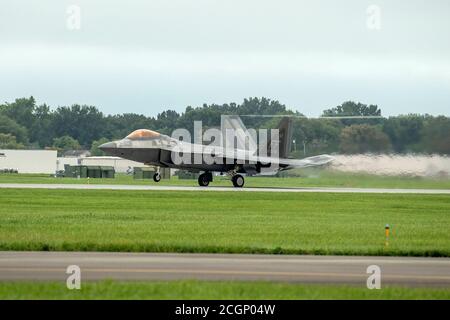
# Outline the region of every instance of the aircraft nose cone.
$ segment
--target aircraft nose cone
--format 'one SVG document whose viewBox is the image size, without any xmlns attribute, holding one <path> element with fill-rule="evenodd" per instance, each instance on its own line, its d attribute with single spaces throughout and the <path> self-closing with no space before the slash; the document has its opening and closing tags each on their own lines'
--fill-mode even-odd
<svg viewBox="0 0 450 320">
<path fill-rule="evenodd" d="M 103 144 L 98 147 L 100 150 L 105 151 L 111 150 L 117 148 L 117 144 L 114 142 L 108 142 Z"/>
</svg>

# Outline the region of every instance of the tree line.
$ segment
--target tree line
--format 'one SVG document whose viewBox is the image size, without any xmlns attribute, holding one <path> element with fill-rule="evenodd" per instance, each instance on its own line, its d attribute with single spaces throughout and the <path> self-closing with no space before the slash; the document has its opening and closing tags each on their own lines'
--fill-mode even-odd
<svg viewBox="0 0 450 320">
<path fill-rule="evenodd" d="M 133 130 L 146 128 L 170 135 L 175 128 L 186 128 L 193 131 L 193 121 L 203 121 L 203 128 L 220 127 L 220 116 L 224 114 L 241 115 L 294 115 L 293 138 L 293 156 L 299 157 L 323 153 L 343 153 L 347 154 L 368 153 L 407 153 L 450 154 L 450 118 L 443 116 L 433 116 L 426 114 L 409 114 L 386 118 L 352 119 L 342 119 L 341 116 L 382 116 L 381 110 L 378 106 L 349 101 L 323 111 L 322 115 L 328 117 L 323 119 L 304 118 L 300 112 L 294 111 L 278 101 L 265 98 L 247 98 L 242 103 L 216 104 L 205 104 L 199 107 L 188 106 L 182 113 L 167 109 L 153 117 L 132 113 L 106 115 L 94 106 L 81 105 L 63 106 L 52 109 L 46 104 L 38 105 L 33 97 L 16 99 L 13 103 L 0 104 L 0 149 L 33 149 L 46 148 L 57 149 L 61 153 L 67 150 L 88 149 L 94 155 L 103 155 L 98 146 L 102 143 L 124 137 Z M 250 117 L 242 119 L 247 126 L 256 129 L 275 127 L 280 118 Z"/>
</svg>

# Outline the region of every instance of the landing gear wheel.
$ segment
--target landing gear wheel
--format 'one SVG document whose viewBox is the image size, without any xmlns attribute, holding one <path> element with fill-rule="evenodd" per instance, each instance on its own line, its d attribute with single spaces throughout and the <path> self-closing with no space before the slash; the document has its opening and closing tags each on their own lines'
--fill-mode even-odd
<svg viewBox="0 0 450 320">
<path fill-rule="evenodd" d="M 154 174 L 153 177 L 154 182 L 160 182 L 161 178 L 160 172 L 159 174 L 158 172 Z"/>
<path fill-rule="evenodd" d="M 204 173 L 202 175 L 201 173 L 199 177 L 198 178 L 198 184 L 203 187 L 207 187 L 209 185 L 210 179 L 208 175 L 209 174 Z"/>
<path fill-rule="evenodd" d="M 244 183 L 244 177 L 241 175 L 237 174 L 232 177 L 232 182 L 234 187 L 239 187 L 239 188 L 243 187 Z"/>
</svg>

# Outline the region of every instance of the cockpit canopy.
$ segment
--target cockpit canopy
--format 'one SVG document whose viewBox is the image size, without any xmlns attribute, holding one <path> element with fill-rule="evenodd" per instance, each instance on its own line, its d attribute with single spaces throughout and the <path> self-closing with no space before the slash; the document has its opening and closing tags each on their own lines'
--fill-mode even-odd
<svg viewBox="0 0 450 320">
<path fill-rule="evenodd" d="M 160 133 L 151 130 L 145 129 L 138 129 L 129 134 L 126 138 L 132 140 L 147 140 L 156 138 L 160 137 Z"/>
</svg>

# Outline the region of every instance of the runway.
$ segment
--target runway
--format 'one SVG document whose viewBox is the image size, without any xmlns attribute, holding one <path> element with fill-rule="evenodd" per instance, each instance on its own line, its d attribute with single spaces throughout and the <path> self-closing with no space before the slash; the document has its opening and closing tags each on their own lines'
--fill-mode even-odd
<svg viewBox="0 0 450 320">
<path fill-rule="evenodd" d="M 1 183 L 0 188 L 16 188 L 39 189 L 71 189 L 94 190 L 121 190 L 176 191 L 194 191 L 211 192 L 215 191 L 226 192 L 283 192 L 306 193 L 310 192 L 315 193 L 355 193 L 398 194 L 450 194 L 450 189 L 397 189 L 375 188 L 347 188 L 325 187 L 312 187 L 282 188 L 254 187 L 250 188 L 218 187 L 211 186 L 207 187 L 191 186 L 171 186 L 149 185 L 110 185 L 88 184 L 32 184 L 10 183 Z"/>
<path fill-rule="evenodd" d="M 76 265 L 81 268 L 81 281 L 89 281 L 109 279 L 132 281 L 195 279 L 204 280 L 238 280 L 251 281 L 258 280 L 291 282 L 295 283 L 340 284 L 352 285 L 365 287 L 368 276 L 367 267 L 374 264 L 381 268 L 381 285 L 398 285 L 416 287 L 437 287 L 450 288 L 450 258 L 373 257 L 347 256 L 252 255 L 234 254 L 203 254 L 125 253 L 69 252 L 0 252 L 0 281 L 66 281 L 67 277 L 66 270 L 69 265 Z"/>
</svg>

